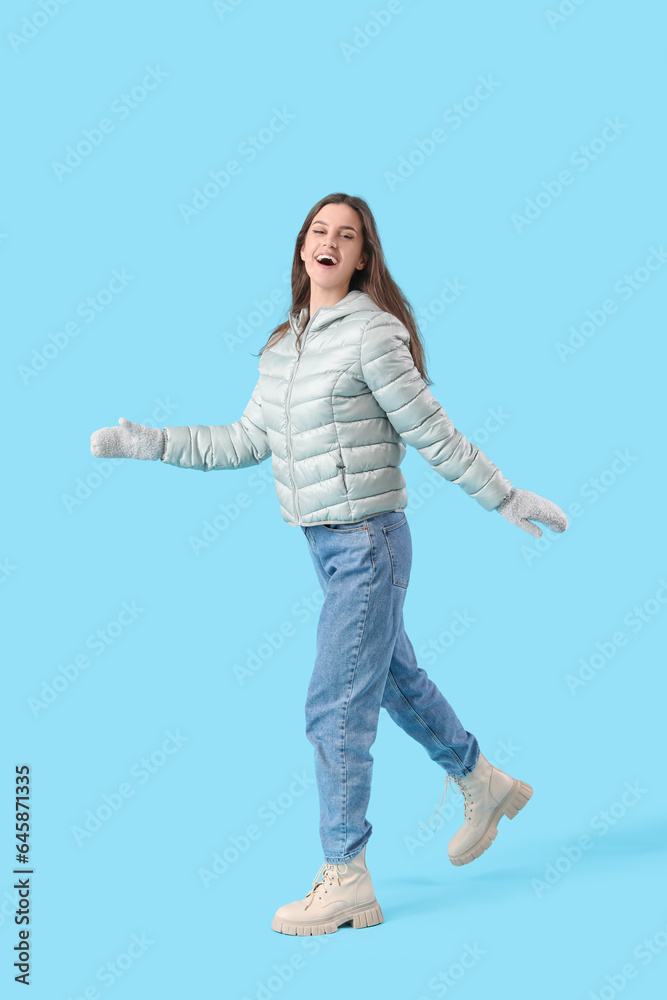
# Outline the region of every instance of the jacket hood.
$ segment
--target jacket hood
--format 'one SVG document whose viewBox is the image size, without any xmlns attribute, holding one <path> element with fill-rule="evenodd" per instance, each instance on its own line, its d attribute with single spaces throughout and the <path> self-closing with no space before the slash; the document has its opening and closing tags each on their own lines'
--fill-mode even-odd
<svg viewBox="0 0 667 1000">
<path fill-rule="evenodd" d="M 320 306 L 315 312 L 310 330 L 321 329 L 336 320 L 356 312 L 368 310 L 379 310 L 379 306 L 373 301 L 369 295 L 361 290 L 357 289 L 349 291 L 338 303 L 331 306 Z M 290 311 L 289 316 L 290 327 L 295 333 L 300 333 L 308 323 L 309 317 L 309 307 L 305 307 L 299 311 Z"/>
</svg>

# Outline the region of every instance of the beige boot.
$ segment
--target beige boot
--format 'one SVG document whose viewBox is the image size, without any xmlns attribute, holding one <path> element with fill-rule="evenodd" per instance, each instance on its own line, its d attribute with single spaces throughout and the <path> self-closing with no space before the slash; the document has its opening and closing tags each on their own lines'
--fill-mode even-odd
<svg viewBox="0 0 667 1000">
<path fill-rule="evenodd" d="M 350 861 L 338 864 L 323 863 L 313 881 L 313 886 L 304 899 L 281 906 L 277 911 L 270 926 L 278 932 L 295 935 L 312 935 L 332 933 L 338 930 L 339 926 L 351 921 L 354 928 L 373 926 L 383 922 L 383 915 L 374 893 L 370 875 L 365 864 L 365 844 L 361 851 Z"/>
<path fill-rule="evenodd" d="M 474 769 L 463 777 L 450 776 L 463 793 L 465 801 L 465 822 L 448 843 L 448 855 L 451 862 L 458 866 L 468 863 L 477 858 L 490 847 L 497 834 L 497 824 L 503 815 L 513 819 L 529 800 L 533 792 L 532 787 L 524 782 L 513 778 L 488 762 L 481 753 Z"/>
</svg>

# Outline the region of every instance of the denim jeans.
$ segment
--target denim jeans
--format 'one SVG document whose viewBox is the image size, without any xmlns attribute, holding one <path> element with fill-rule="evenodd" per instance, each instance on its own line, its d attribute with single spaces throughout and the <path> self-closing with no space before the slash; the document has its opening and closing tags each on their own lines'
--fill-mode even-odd
<svg viewBox="0 0 667 1000">
<path fill-rule="evenodd" d="M 315 663 L 306 698 L 306 734 L 313 747 L 320 808 L 320 834 L 325 860 L 333 864 L 347 861 L 359 854 L 371 835 L 372 826 L 365 816 L 370 797 L 373 760 L 370 748 L 376 737 L 380 706 L 408 734 L 424 747 L 430 758 L 455 777 L 469 773 L 477 763 L 480 748 L 474 735 L 465 730 L 446 699 L 418 662 L 404 626 L 403 605 L 410 577 L 412 554 L 411 536 L 405 511 L 386 511 L 352 522 L 302 526 L 325 598 L 317 626 Z"/>
</svg>

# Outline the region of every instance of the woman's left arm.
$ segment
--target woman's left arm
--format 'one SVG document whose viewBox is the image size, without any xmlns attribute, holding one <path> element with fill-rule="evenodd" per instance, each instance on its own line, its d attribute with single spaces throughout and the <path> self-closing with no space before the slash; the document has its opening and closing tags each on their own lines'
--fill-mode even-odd
<svg viewBox="0 0 667 1000">
<path fill-rule="evenodd" d="M 510 521 L 537 538 L 543 533 L 526 518 L 534 517 L 558 531 L 565 531 L 568 519 L 556 505 L 532 493 L 514 488 L 512 484 L 478 447 L 467 440 L 456 428 L 421 376 L 409 348 L 409 332 L 396 316 L 384 311 L 375 316 L 366 326 L 362 334 L 361 349 L 361 373 L 377 401 L 386 413 L 392 425 L 405 441 L 415 447 L 436 471 L 449 481 L 457 484 L 486 510 L 496 510 Z"/>
</svg>

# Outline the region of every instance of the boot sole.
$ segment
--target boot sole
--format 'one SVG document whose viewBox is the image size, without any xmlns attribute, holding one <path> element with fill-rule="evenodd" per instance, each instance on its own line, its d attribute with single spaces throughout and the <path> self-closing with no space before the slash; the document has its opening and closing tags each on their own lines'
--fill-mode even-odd
<svg viewBox="0 0 667 1000">
<path fill-rule="evenodd" d="M 379 903 L 375 901 L 371 904 L 362 904 L 357 907 L 350 907 L 338 913 L 333 921 L 321 923 L 305 923 L 287 922 L 274 916 L 271 926 L 274 931 L 287 934 L 303 936 L 325 934 L 336 932 L 340 926 L 351 921 L 354 929 L 379 925 L 384 919 Z"/>
<path fill-rule="evenodd" d="M 482 855 L 491 845 L 497 834 L 497 825 L 503 814 L 512 820 L 526 804 L 534 793 L 532 787 L 526 783 L 514 778 L 514 783 L 504 800 L 496 807 L 491 816 L 483 834 L 475 844 L 460 855 L 448 855 L 449 859 L 456 867 L 469 863 Z"/>
</svg>

